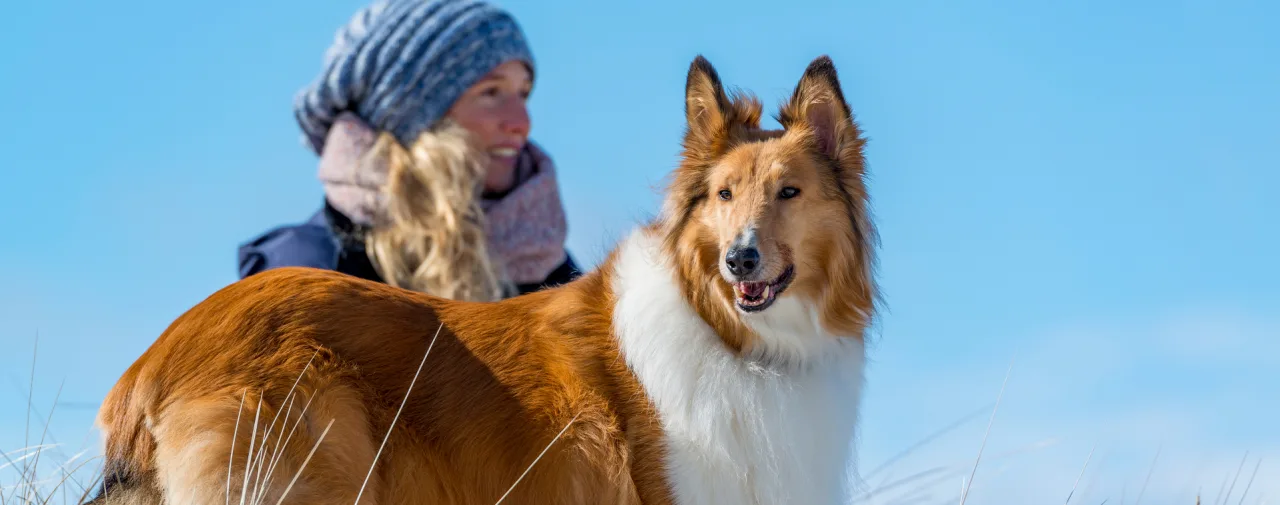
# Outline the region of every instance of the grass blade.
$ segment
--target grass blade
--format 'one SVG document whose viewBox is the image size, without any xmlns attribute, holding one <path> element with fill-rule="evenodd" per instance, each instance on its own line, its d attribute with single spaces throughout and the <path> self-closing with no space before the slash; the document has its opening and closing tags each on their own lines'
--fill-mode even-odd
<svg viewBox="0 0 1280 505">
<path fill-rule="evenodd" d="M 357 505 L 365 490 L 368 482 L 374 470 L 379 459 L 405 405 L 414 385 L 419 377 L 426 360 L 430 353 L 443 327 L 443 323 L 441 322 L 426 351 L 415 374 L 411 380 L 401 404 L 388 428 L 383 440 L 368 471 L 355 500 L 355 505 Z"/>
<path fill-rule="evenodd" d="M 972 487 L 972 483 L 984 449 L 1000 403 L 1009 377 L 1013 366 L 1012 359 L 1010 365 L 1003 383 L 985 433 L 977 456 L 974 463 L 972 471 L 960 500 L 960 505 L 964 505 L 967 499 L 968 491 Z"/>
</svg>

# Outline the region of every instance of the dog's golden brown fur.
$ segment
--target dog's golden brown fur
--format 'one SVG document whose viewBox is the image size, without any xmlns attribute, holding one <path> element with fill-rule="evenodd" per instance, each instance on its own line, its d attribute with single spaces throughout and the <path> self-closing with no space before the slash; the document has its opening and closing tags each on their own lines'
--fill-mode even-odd
<svg viewBox="0 0 1280 505">
<path fill-rule="evenodd" d="M 363 503 L 495 503 L 571 419 L 578 418 L 508 498 L 513 503 L 588 503 L 608 492 L 635 503 L 631 478 L 645 483 L 644 472 L 618 473 L 627 467 L 659 467 L 653 450 L 631 451 L 628 447 L 652 448 L 658 436 L 639 389 L 607 341 L 606 276 L 598 272 L 559 291 L 537 293 L 499 304 L 458 303 L 324 271 L 288 268 L 264 272 L 225 288 L 180 317 L 120 380 L 101 413 L 107 438 L 106 454 L 120 487 L 151 489 L 174 502 L 223 503 L 231 438 L 237 438 L 231 499 L 238 499 L 254 416 L 259 417 L 259 442 L 297 380 L 292 418 L 278 423 L 267 441 L 269 452 L 280 446 L 281 432 L 312 397 L 302 424 L 286 446 L 269 488 L 277 492 L 288 482 L 330 419 L 337 419 L 290 495 L 292 503 L 353 503 L 379 444 L 424 354 L 426 360 L 363 499 Z M 428 356 L 426 350 L 440 324 L 444 325 Z"/>
<path fill-rule="evenodd" d="M 696 384 L 664 385 L 637 371 L 678 350 L 667 347 L 639 350 L 648 335 L 672 338 L 710 336 L 688 352 L 724 353 L 734 373 L 752 374 L 771 363 L 782 363 L 769 374 L 728 379 L 729 389 L 798 372 L 821 359 L 773 341 L 782 327 L 751 319 L 734 287 L 747 278 L 726 280 L 724 255 L 748 231 L 761 259 L 759 279 L 774 277 L 790 266 L 795 278 L 781 295 L 795 303 L 763 312 L 807 308 L 821 332 L 793 336 L 809 349 L 828 349 L 822 338 L 856 346 L 858 358 L 845 367 L 860 374 L 861 336 L 873 313 L 876 290 L 872 274 L 874 239 L 863 182 L 862 143 L 828 58 L 813 61 L 778 116 L 783 131 L 760 131 L 761 105 L 751 97 L 728 97 L 711 65 L 699 56 L 690 67 L 686 99 L 687 128 L 682 164 L 673 174 L 662 216 L 635 236 L 650 238 L 671 269 L 639 262 L 642 239 L 631 240 L 608 255 L 600 267 L 570 284 L 498 302 L 458 302 L 319 270 L 282 268 L 255 275 L 223 288 L 179 317 L 122 376 L 105 400 L 98 421 L 105 435 L 106 480 L 96 503 L 239 503 L 243 489 L 253 494 L 245 502 L 284 503 L 354 503 L 363 486 L 360 503 L 494 504 L 510 490 L 503 503 L 699 503 L 737 495 L 772 504 L 780 492 L 811 492 L 790 481 L 771 487 L 734 484 L 733 477 L 708 482 L 682 480 L 673 462 L 702 449 L 684 439 L 668 406 L 672 389 Z M 780 441 L 760 440 L 775 432 L 813 437 L 815 426 L 842 426 L 828 445 L 844 443 L 857 417 L 824 410 L 798 413 L 812 423 L 803 429 L 765 425 L 717 432 L 748 448 Z M 656 303 L 678 303 L 702 320 L 674 327 L 635 318 Z M 800 473 L 831 473 L 827 460 L 809 462 L 800 450 Z M 671 273 L 650 287 L 650 268 Z M 665 286 L 674 286 L 677 302 L 662 302 Z M 709 466 L 692 470 L 723 477 L 722 469 Z M 771 392 L 751 405 L 768 410 Z M 860 383 L 847 386 L 854 404 Z M 753 360 L 755 368 L 734 365 Z"/>
</svg>

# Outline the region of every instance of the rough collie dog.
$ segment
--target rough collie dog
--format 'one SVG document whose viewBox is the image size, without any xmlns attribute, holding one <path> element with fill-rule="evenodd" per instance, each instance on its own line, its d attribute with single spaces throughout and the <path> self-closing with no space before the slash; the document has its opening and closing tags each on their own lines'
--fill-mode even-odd
<svg viewBox="0 0 1280 505">
<path fill-rule="evenodd" d="M 95 503 L 223 504 L 227 503 L 438 504 L 552 503 L 737 504 L 837 504 L 847 492 L 862 382 L 865 331 L 875 311 L 877 294 L 873 273 L 874 230 L 868 209 L 861 138 L 828 57 L 813 60 L 777 116 L 783 130 L 761 130 L 761 103 L 747 94 L 727 94 L 711 63 L 698 56 L 687 75 L 684 151 L 658 218 L 624 238 L 597 269 L 571 284 L 499 302 L 461 302 L 411 292 L 327 271 L 291 267 L 268 271 L 226 286 L 179 317 L 125 373 L 106 398 L 97 421 L 105 436 L 105 477 Z"/>
</svg>

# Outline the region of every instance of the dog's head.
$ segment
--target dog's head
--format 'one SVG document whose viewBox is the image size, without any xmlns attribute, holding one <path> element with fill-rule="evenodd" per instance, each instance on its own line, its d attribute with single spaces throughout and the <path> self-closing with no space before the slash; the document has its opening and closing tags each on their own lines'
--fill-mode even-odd
<svg viewBox="0 0 1280 505">
<path fill-rule="evenodd" d="M 667 247 L 678 264 L 704 317 L 723 331 L 739 332 L 753 320 L 768 320 L 771 311 L 803 309 L 828 335 L 861 336 L 873 312 L 877 292 L 873 277 L 875 232 L 870 218 L 864 176 L 863 140 L 847 106 L 832 61 L 823 55 L 809 64 L 788 100 L 783 102 L 776 117 L 782 130 L 760 130 L 761 105 L 754 97 L 742 93 L 727 94 L 712 64 L 700 56 L 693 61 L 687 77 L 685 109 L 687 123 L 681 164 L 674 173 L 665 204 L 663 223 Z M 718 315 L 706 313 L 708 305 L 723 308 Z M 737 344 L 750 347 L 750 331 Z M 789 297 L 788 309 L 778 307 Z"/>
</svg>

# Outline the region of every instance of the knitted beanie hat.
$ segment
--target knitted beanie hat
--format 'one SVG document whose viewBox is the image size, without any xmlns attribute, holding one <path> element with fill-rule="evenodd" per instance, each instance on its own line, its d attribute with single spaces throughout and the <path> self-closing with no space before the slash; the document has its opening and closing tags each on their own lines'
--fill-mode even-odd
<svg viewBox="0 0 1280 505">
<path fill-rule="evenodd" d="M 482 0 L 377 0 L 357 13 L 338 31 L 333 44 L 325 54 L 323 70 L 316 80 L 296 96 L 294 110 L 306 141 L 317 154 L 322 154 L 327 133 L 338 115 L 345 111 L 353 112 L 377 130 L 390 132 L 405 146 L 410 146 L 420 133 L 435 124 L 465 90 L 498 65 L 511 60 L 523 61 L 533 74 L 533 58 L 520 27 L 509 13 Z"/>
</svg>

